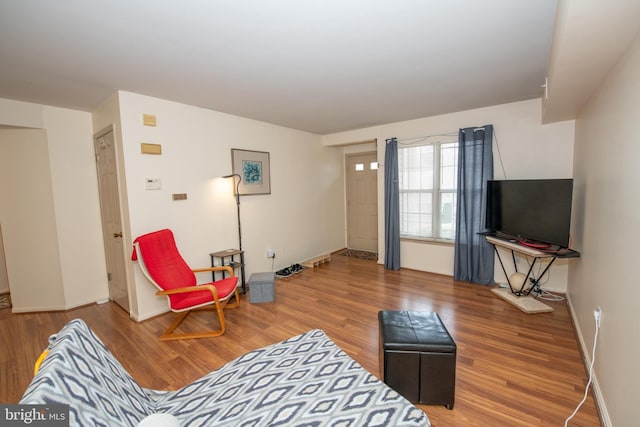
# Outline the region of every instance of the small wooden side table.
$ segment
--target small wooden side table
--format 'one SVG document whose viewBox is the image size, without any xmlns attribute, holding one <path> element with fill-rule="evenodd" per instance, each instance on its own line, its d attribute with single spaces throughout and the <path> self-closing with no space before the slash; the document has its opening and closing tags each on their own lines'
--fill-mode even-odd
<svg viewBox="0 0 640 427">
<path fill-rule="evenodd" d="M 243 250 L 233 249 L 227 249 L 221 251 L 210 253 L 211 262 L 211 266 L 231 266 L 234 270 L 239 270 L 239 276 L 243 294 L 246 293 L 245 273 L 244 252 Z M 215 275 L 216 272 L 212 272 L 214 282 L 216 280 Z M 222 276 L 223 278 L 227 275 L 223 270 Z M 217 262 L 219 259 L 219 265 Z"/>
</svg>

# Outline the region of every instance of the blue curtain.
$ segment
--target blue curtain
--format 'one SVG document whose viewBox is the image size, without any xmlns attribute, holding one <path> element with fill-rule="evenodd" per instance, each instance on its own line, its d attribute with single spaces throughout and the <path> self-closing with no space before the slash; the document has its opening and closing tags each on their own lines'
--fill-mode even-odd
<svg viewBox="0 0 640 427">
<path fill-rule="evenodd" d="M 396 270 L 400 270 L 400 231 L 399 200 L 398 165 L 398 147 L 396 138 L 386 139 L 385 164 L 384 162 L 385 172 L 385 260 L 384 264 L 385 269 Z"/>
<path fill-rule="evenodd" d="M 478 234 L 485 231 L 487 181 L 493 179 L 493 159 L 492 150 L 493 128 L 492 124 L 477 128 L 467 128 L 459 130 L 458 163 L 458 177 L 456 231 L 454 265 L 454 279 L 486 285 L 494 284 L 494 251 L 492 246 L 486 242 L 484 235 Z"/>
</svg>

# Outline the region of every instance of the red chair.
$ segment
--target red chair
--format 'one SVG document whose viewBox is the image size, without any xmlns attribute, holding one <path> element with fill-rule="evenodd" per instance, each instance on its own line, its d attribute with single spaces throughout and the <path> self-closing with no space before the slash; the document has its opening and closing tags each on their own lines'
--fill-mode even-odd
<svg viewBox="0 0 640 427">
<path fill-rule="evenodd" d="M 228 266 L 212 267 L 192 270 L 183 259 L 176 246 L 172 230 L 164 229 L 137 237 L 133 242 L 134 248 L 131 260 L 137 261 L 145 277 L 160 290 L 155 294 L 167 296 L 171 311 L 179 313 L 178 317 L 161 336 L 160 340 L 168 340 L 215 337 L 225 333 L 224 307 L 235 308 L 239 306 L 238 278 L 234 274 L 233 269 Z M 193 310 L 213 310 L 217 312 L 220 328 L 212 331 L 184 333 L 172 333 Z M 194 273 L 214 271 L 227 271 L 229 277 L 205 284 L 198 284 Z M 235 303 L 226 305 L 234 295 Z"/>
</svg>

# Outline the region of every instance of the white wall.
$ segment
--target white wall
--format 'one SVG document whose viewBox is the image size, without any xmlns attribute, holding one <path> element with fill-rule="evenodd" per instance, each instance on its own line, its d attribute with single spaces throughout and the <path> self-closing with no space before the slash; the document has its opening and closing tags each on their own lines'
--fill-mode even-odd
<svg viewBox="0 0 640 427">
<path fill-rule="evenodd" d="M 0 294 L 4 294 L 9 292 L 9 284 L 6 266 L 5 253 L 4 248 L 4 244 L 2 234 L 2 225 L 0 222 Z"/>
<path fill-rule="evenodd" d="M 14 129 L 0 132 L 15 132 L 27 136 L 22 142 L 30 145 L 39 139 L 34 137 L 32 131 L 44 136 L 40 154 L 46 153 L 46 158 L 36 167 L 34 153 L 26 156 L 10 154 L 3 159 L 25 175 L 18 179 L 13 179 L 10 187 L 16 194 L 26 196 L 49 188 L 50 200 L 32 205 L 10 210 L 12 216 L 26 220 L 37 211 L 49 218 L 45 221 L 33 218 L 33 224 L 20 232 L 28 234 L 20 238 L 31 247 L 30 257 L 23 258 L 19 266 L 9 267 L 9 258 L 18 258 L 18 249 L 11 248 L 6 239 L 26 224 L 9 226 L 3 224 L 3 230 L 8 268 L 10 282 L 12 274 L 23 275 L 36 270 L 37 277 L 29 291 L 13 299 L 15 312 L 24 311 L 67 309 L 105 298 L 108 294 L 103 250 L 101 245 L 100 216 L 97 204 L 97 184 L 91 134 L 91 117 L 89 113 L 29 103 L 0 99 L 0 125 L 19 128 L 30 128 L 43 130 Z M 62 285 L 49 285 L 47 277 L 47 269 L 51 269 L 51 277 Z M 52 240 L 50 245 L 38 245 L 44 233 Z M 39 261 L 53 265 L 35 267 Z M 10 283 L 11 293 L 16 293 Z M 48 286 L 55 291 L 46 291 Z"/>
<path fill-rule="evenodd" d="M 541 108 L 539 99 L 526 101 L 395 123 L 324 136 L 323 143 L 327 146 L 336 146 L 350 142 L 377 139 L 379 163 L 384 163 L 385 139 L 395 136 L 399 139 L 455 132 L 460 128 L 493 124 L 497 141 L 494 147 L 495 179 L 572 178 L 574 122 L 570 121 L 545 125 L 541 125 Z M 449 275 L 453 275 L 453 245 L 401 241 L 401 267 Z M 562 292 L 566 290 L 568 261 L 557 261 L 551 269 L 551 275 L 543 287 L 547 289 Z M 384 193 L 383 189 L 384 175 L 383 165 L 378 176 L 379 234 L 379 260 L 384 261 Z M 496 280 L 504 282 L 504 276 L 496 260 Z"/>
<path fill-rule="evenodd" d="M 606 425 L 625 426 L 637 425 L 640 415 L 637 386 L 640 381 L 640 343 L 638 339 L 638 285 L 636 260 L 637 237 L 640 233 L 640 199 L 638 195 L 640 147 L 637 128 L 640 106 L 640 36 L 636 38 L 631 48 L 580 113 L 576 122 L 575 158 L 574 162 L 575 176 L 574 220 L 572 224 L 575 246 L 582 254 L 581 261 L 570 264 L 568 293 L 583 350 L 590 362 L 595 329 L 593 311 L 597 306 L 602 308 L 602 318 L 595 364 L 597 394 L 600 398 Z"/>
<path fill-rule="evenodd" d="M 60 260 L 65 293 L 65 304 L 68 309 L 108 298 L 108 293 L 102 236 L 94 149 L 93 145 L 91 115 L 85 112 L 59 108 L 47 107 L 43 109 L 43 126 L 47 130 L 54 206 L 56 214 L 56 226 L 58 230 L 58 244 L 60 248 Z"/>
<path fill-rule="evenodd" d="M 64 309 L 65 305 L 53 201 L 46 132 L 40 129 L 0 129 L 0 220 L 2 224 L 8 278 L 14 312 Z"/>
<path fill-rule="evenodd" d="M 322 146 L 320 136 L 222 113 L 126 92 L 118 92 L 118 104 L 121 127 L 121 145 L 126 181 L 129 231 L 124 240 L 130 241 L 141 234 L 162 228 L 171 228 L 175 233 L 178 246 L 185 260 L 193 267 L 204 267 L 210 264 L 209 253 L 237 246 L 236 204 L 232 192 L 231 181 L 218 178 L 231 172 L 231 148 L 270 152 L 271 195 L 241 196 L 242 233 L 247 265 L 247 280 L 252 272 L 272 271 L 271 260 L 266 258 L 266 248 L 271 247 L 276 251 L 274 270 L 345 246 L 344 199 L 342 149 Z M 154 289 L 130 263 L 129 267 L 135 279 L 134 291 L 137 296 L 136 317 L 141 320 L 166 310 L 166 302 L 154 295 Z M 161 144 L 162 155 L 143 155 L 140 151 L 140 142 Z M 162 190 L 144 190 L 144 178 L 160 178 Z M 154 114 L 157 119 L 157 127 L 142 126 L 142 114 Z M 187 193 L 187 201 L 172 201 L 172 193 Z M 105 119 L 97 120 L 94 116 L 94 125 L 105 125 Z"/>
</svg>

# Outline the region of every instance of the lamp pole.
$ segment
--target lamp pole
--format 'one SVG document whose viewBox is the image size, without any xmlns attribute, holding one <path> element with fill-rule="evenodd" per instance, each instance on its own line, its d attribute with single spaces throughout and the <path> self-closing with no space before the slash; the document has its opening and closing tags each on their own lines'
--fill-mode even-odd
<svg viewBox="0 0 640 427">
<path fill-rule="evenodd" d="M 242 179 L 239 174 L 232 174 L 223 176 L 223 178 L 233 178 L 235 186 L 235 194 L 237 209 L 238 234 L 239 244 L 239 250 L 242 251 L 241 223 L 240 210 L 240 202 L 239 185 Z M 238 178 L 236 183 L 235 177 Z"/>
</svg>

